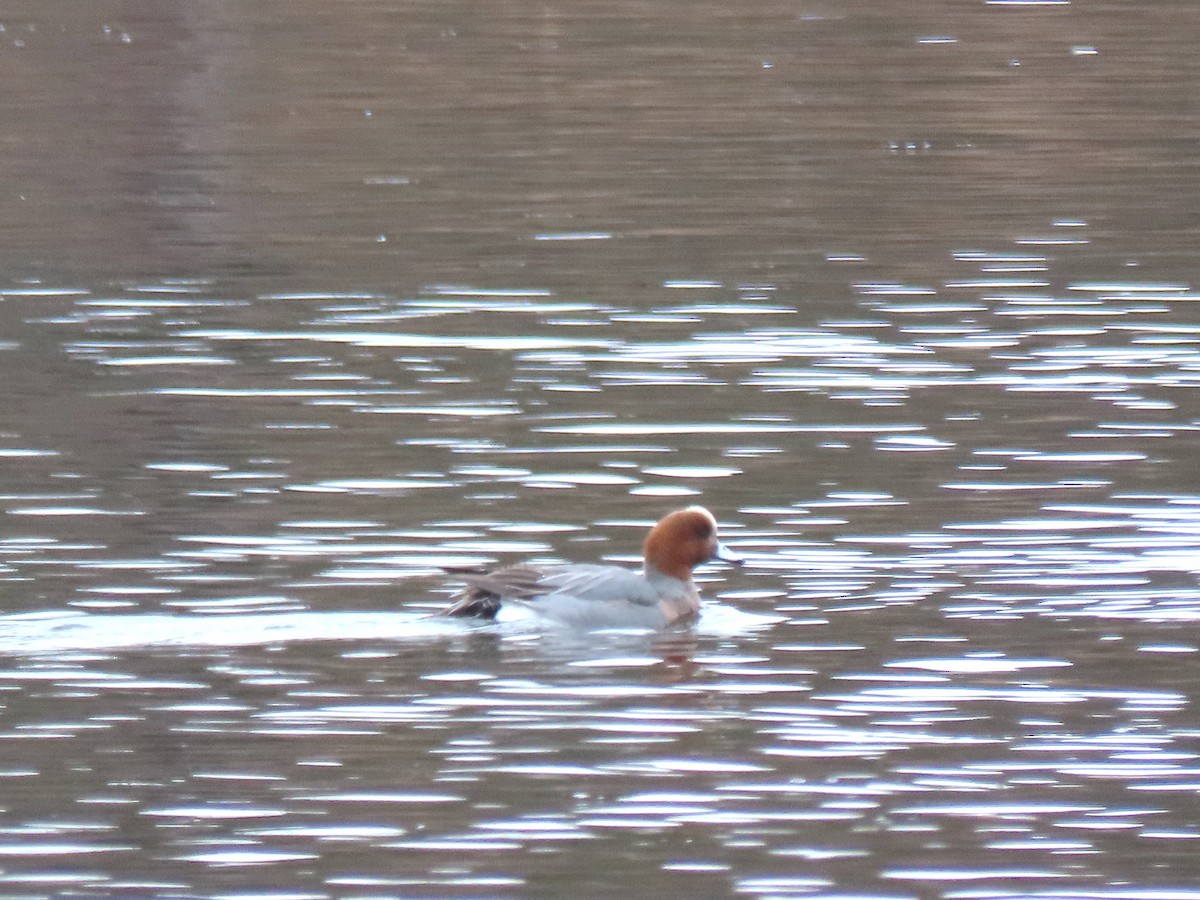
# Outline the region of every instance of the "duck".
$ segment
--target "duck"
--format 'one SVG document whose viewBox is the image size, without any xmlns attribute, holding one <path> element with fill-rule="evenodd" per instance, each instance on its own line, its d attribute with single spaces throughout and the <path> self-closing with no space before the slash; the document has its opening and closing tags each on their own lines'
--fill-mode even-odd
<svg viewBox="0 0 1200 900">
<path fill-rule="evenodd" d="M 716 518 L 706 508 L 694 505 L 668 513 L 651 528 L 643 543 L 643 566 L 640 572 L 617 565 L 568 563 L 554 564 L 524 563 L 488 570 L 460 571 L 456 573 L 466 585 L 440 615 L 494 620 L 502 608 L 510 604 L 528 609 L 549 622 L 583 629 L 614 628 L 658 629 L 696 617 L 700 610 L 700 595 L 692 576 L 695 567 L 715 559 L 737 564 L 742 560 L 718 539 Z"/>
</svg>

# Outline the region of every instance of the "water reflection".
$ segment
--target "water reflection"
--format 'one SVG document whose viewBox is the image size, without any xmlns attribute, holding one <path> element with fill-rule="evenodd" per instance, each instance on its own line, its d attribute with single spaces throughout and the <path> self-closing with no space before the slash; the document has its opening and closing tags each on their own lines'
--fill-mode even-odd
<svg viewBox="0 0 1200 900">
<path fill-rule="evenodd" d="M 6 161 L 0 299 L 0 586 L 0 891 L 23 896 L 386 896 L 1127 897 L 1200 899 L 1194 880 L 1198 642 L 1187 629 L 1200 618 L 1194 444 L 1200 352 L 1194 248 L 1194 5 L 1167 0 L 1126 15 L 1059 2 L 840 4 L 836 10 L 771 1 L 748 10 L 651 4 L 332 5 L 298 0 L 285 11 L 227 5 L 74 10 L 17 2 L 0 22 Z M 699 575 L 706 601 L 700 622 L 661 633 L 556 631 L 531 620 L 476 624 L 431 617 L 453 591 L 441 568 L 520 559 L 636 562 L 646 525 L 696 497 L 715 510 L 745 569 Z"/>
<path fill-rule="evenodd" d="M 1023 658 L 968 647 L 934 657 L 899 646 L 785 644 L 794 626 L 781 622 L 766 644 L 751 635 L 610 636 L 547 653 L 537 635 L 509 641 L 482 630 L 401 647 L 364 636 L 329 653 L 278 649 L 268 657 L 220 647 L 168 655 L 86 653 L 15 663 L 0 678 L 42 704 L 21 730 L 5 734 L 13 753 L 6 776 L 18 783 L 91 759 L 89 745 L 126 750 L 103 764 L 109 781 L 78 798 L 87 815 L 49 827 L 34 819 L 9 830 L 4 852 L 14 863 L 115 855 L 138 884 L 156 883 L 175 862 L 190 862 L 266 885 L 288 861 L 322 860 L 320 884 L 527 886 L 517 860 L 540 850 L 556 855 L 585 842 L 590 858 L 616 863 L 633 843 L 650 840 L 669 864 L 646 871 L 755 882 L 735 859 L 749 857 L 780 873 L 803 861 L 807 879 L 843 885 L 887 842 L 905 845 L 909 862 L 886 864 L 881 881 L 988 884 L 1008 891 L 1031 879 L 1060 879 L 1063 856 L 1087 861 L 1132 838 L 1145 848 L 1200 837 L 1181 815 L 1195 783 L 1194 754 L 1148 717 L 1179 715 L 1182 695 L 1150 688 L 1088 686 L 1087 659 Z M 159 834 L 160 855 L 135 861 L 136 846 L 118 834 Z M 1155 793 L 1153 801 L 1103 801 L 1109 784 Z M 102 870 L 70 869 L 93 889 L 109 884 Z M 61 754 L 53 765 L 36 755 L 45 738 L 58 740 Z M 957 867 L 940 863 L 948 842 L 963 859 Z M 408 852 L 403 878 L 385 850 Z M 157 742 L 172 755 L 146 767 Z M 168 788 L 169 772 L 187 775 Z"/>
</svg>

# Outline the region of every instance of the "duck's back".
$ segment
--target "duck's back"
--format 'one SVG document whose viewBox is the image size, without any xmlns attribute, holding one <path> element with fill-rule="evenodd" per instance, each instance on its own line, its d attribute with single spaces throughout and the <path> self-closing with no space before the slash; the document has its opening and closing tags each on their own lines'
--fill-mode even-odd
<svg viewBox="0 0 1200 900">
<path fill-rule="evenodd" d="M 648 576 L 618 566 L 589 564 L 519 565 L 484 573 L 463 575 L 467 585 L 459 599 L 447 612 L 453 615 L 473 615 L 493 619 L 505 602 L 516 602 L 551 620 L 578 627 L 597 628 L 615 627 L 658 628 L 692 610 L 694 588 L 676 579 L 654 574 Z"/>
</svg>

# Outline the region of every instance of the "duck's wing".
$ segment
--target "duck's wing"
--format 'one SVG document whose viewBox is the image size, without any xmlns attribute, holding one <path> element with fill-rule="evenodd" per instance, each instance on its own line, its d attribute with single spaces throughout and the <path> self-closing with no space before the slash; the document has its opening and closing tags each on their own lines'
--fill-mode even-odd
<svg viewBox="0 0 1200 900">
<path fill-rule="evenodd" d="M 442 614 L 450 616 L 469 616 L 492 619 L 496 616 L 505 601 L 515 601 L 553 616 L 557 611 L 579 606 L 596 608 L 606 606 L 619 607 L 632 604 L 635 609 L 655 607 L 660 597 L 639 573 L 616 566 L 568 564 L 555 566 L 537 565 L 518 565 L 487 571 L 475 570 L 454 572 L 467 584 Z"/>
<path fill-rule="evenodd" d="M 442 615 L 494 619 L 504 600 L 527 600 L 547 590 L 545 580 L 554 570 L 546 567 L 527 565 L 516 565 L 492 570 L 448 570 L 467 584 L 453 599 L 452 604 L 443 611 Z"/>
<path fill-rule="evenodd" d="M 656 605 L 660 598 L 652 586 L 641 574 L 618 566 L 608 565 L 569 565 L 547 574 L 542 580 L 540 590 L 536 596 L 529 598 L 533 606 L 550 605 L 568 597 L 586 604 L 632 604 L 638 607 L 648 607 Z"/>
</svg>

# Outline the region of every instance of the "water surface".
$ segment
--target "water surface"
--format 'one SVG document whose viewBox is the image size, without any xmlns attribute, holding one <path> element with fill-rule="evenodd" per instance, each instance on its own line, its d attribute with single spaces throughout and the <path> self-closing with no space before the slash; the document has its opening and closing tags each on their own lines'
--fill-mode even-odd
<svg viewBox="0 0 1200 900">
<path fill-rule="evenodd" d="M 0 194 L 0 585 L 0 892 L 7 896 L 518 897 L 607 896 L 1196 898 L 1200 496 L 1195 477 L 1200 349 L 1194 245 L 1195 23 L 1190 4 L 913 3 L 894 11 L 868 3 L 656 4 L 211 4 L 176 9 L 136 2 L 61 13 L 20 2 L 0 22 L 6 188 Z M 667 509 L 705 503 L 746 566 L 702 568 L 702 619 L 661 632 L 562 633 L 529 622 L 471 623 L 431 617 L 454 592 L 441 567 L 522 559 L 636 562 L 644 530 Z"/>
</svg>

